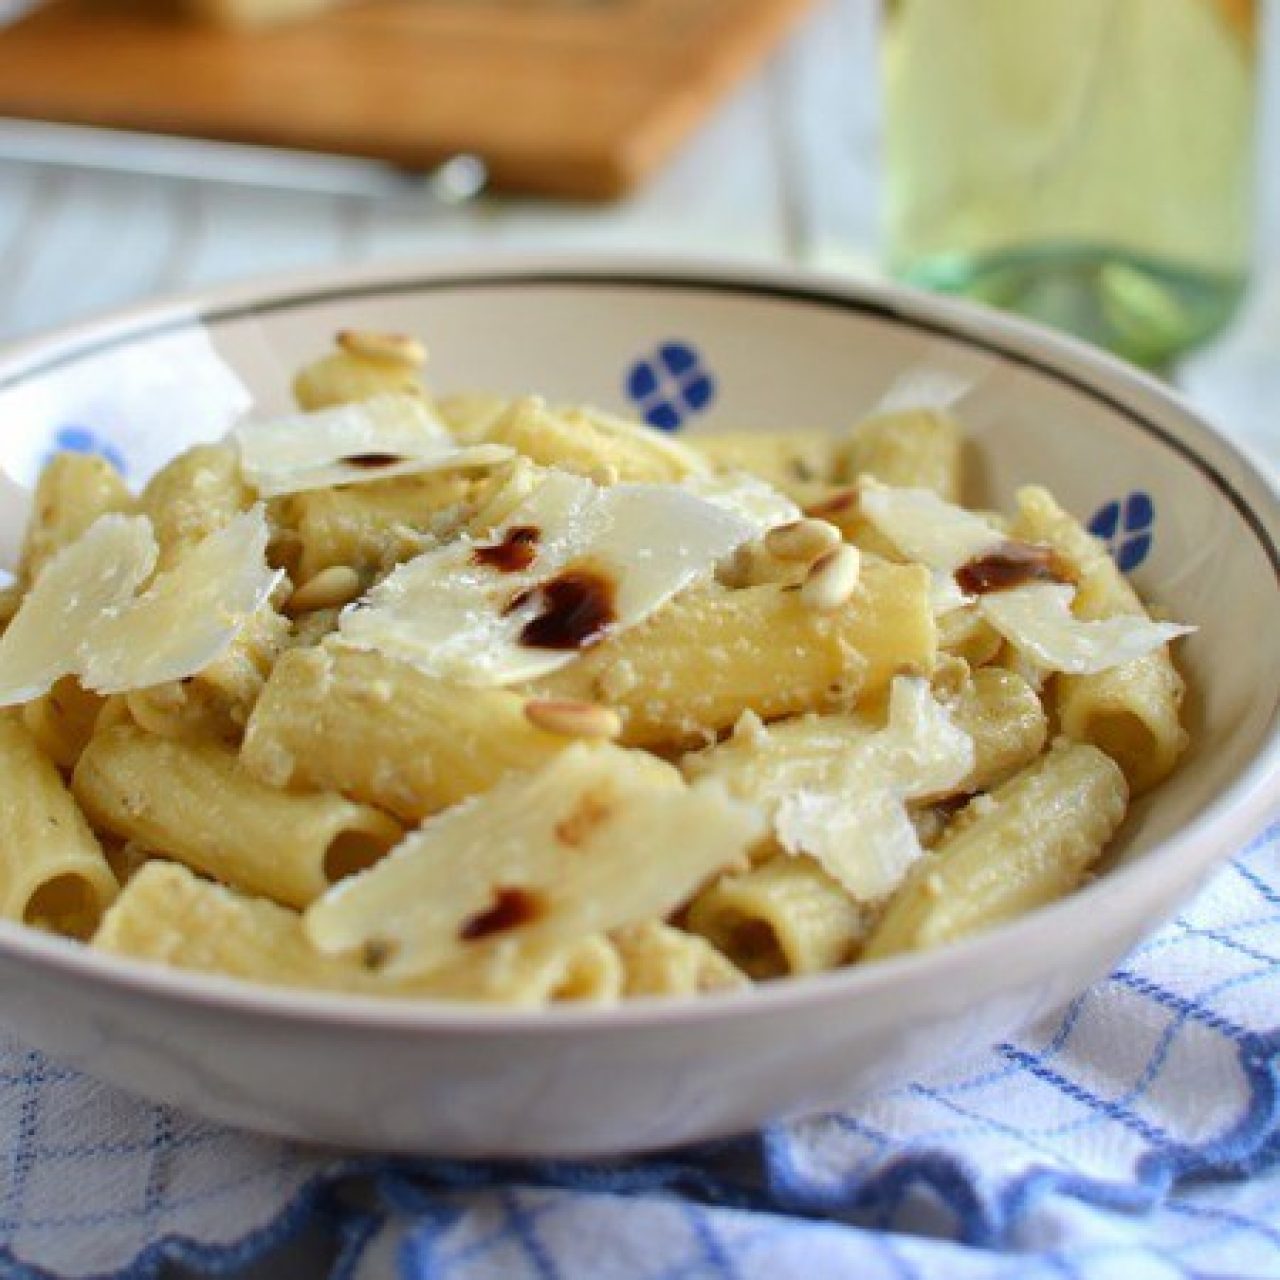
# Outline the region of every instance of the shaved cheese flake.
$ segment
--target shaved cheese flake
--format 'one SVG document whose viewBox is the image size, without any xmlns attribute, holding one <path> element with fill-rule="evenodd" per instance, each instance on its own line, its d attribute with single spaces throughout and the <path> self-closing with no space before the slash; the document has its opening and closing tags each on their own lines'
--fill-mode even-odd
<svg viewBox="0 0 1280 1280">
<path fill-rule="evenodd" d="M 748 848 L 761 835 L 762 821 L 753 808 L 730 800 L 715 782 L 687 786 L 673 768 L 644 754 L 615 747 L 575 745 L 538 771 L 509 777 L 489 791 L 428 821 L 370 870 L 346 879 L 307 909 L 303 924 L 312 943 L 325 954 L 375 954 L 385 959 L 380 971 L 388 977 L 423 975 L 455 961 L 491 954 L 495 948 L 566 942 L 640 921 L 667 917 L 718 872 L 745 865 Z"/>
<path fill-rule="evenodd" d="M 891 687 L 887 724 L 878 730 L 857 714 L 807 717 L 738 737 L 686 762 L 688 773 L 721 780 L 732 793 L 759 804 L 773 821 L 776 836 L 786 852 L 811 856 L 858 900 L 876 900 L 893 890 L 922 852 L 904 804 L 951 793 L 973 768 L 973 741 L 952 719 L 923 678 L 897 677 Z"/>
<path fill-rule="evenodd" d="M 813 715 L 764 726 L 753 713 L 746 713 L 730 739 L 707 750 L 684 757 L 682 767 L 688 777 L 713 778 L 723 783 L 734 796 L 756 802 L 772 817 L 785 799 L 802 793 L 812 796 L 835 791 L 835 778 L 842 760 L 862 750 L 874 731 L 865 718 L 851 714 Z"/>
<path fill-rule="evenodd" d="M 228 648 L 248 618 L 265 602 L 281 576 L 266 565 L 267 524 L 260 506 L 206 538 L 139 596 L 135 593 L 154 571 L 158 551 L 150 522 L 143 516 L 106 515 L 46 565 L 0 642 L 0 706 L 24 703 L 46 692 L 59 677 L 75 674 L 87 688 L 103 693 L 122 692 L 197 673 Z"/>
<path fill-rule="evenodd" d="M 148 519 L 112 514 L 101 517 L 77 540 L 56 554 L 45 566 L 0 640 L 0 706 L 13 706 L 43 695 L 58 678 L 79 671 L 81 646 L 106 611 L 127 605 L 140 585 L 153 573 L 157 555 L 157 545 Z"/>
<path fill-rule="evenodd" d="M 723 473 L 692 475 L 680 482 L 683 489 L 710 503 L 752 522 L 760 535 L 779 525 L 800 519 L 804 513 L 790 498 L 760 478 L 742 470 Z"/>
<path fill-rule="evenodd" d="M 81 645 L 81 675 L 85 687 L 106 694 L 142 688 L 194 674 L 223 654 L 251 615 L 264 604 L 282 576 L 265 563 L 269 529 L 260 504 L 204 539 L 169 570 L 160 574 L 146 591 L 130 603 L 107 609 Z"/>
<path fill-rule="evenodd" d="M 936 619 L 970 604 L 972 599 L 958 585 L 953 574 L 932 569 L 929 596 L 930 607 Z"/>
<path fill-rule="evenodd" d="M 990 552 L 1005 541 L 1004 535 L 982 516 L 946 502 L 931 491 L 923 489 L 893 488 L 864 481 L 860 499 L 860 510 L 867 520 L 908 559 L 923 563 L 932 569 L 950 573 L 975 557 Z"/>
<path fill-rule="evenodd" d="M 918 677 L 897 677 L 891 686 L 888 719 L 885 729 L 875 736 L 871 745 L 881 775 L 897 794 L 905 799 L 918 800 L 942 796 L 953 790 L 974 767 L 973 741 L 952 719 L 947 709 L 937 700 L 928 681 Z"/>
<path fill-rule="evenodd" d="M 30 518 L 34 497 L 32 491 L 16 482 L 0 466 L 0 586 L 5 585 L 6 579 L 17 571 L 20 563 L 24 532 Z"/>
<path fill-rule="evenodd" d="M 901 798 L 886 787 L 860 791 L 799 792 L 784 798 L 774 819 L 777 838 L 787 852 L 808 854 L 858 901 L 875 901 L 894 890 L 923 852 L 918 837 Z"/>
<path fill-rule="evenodd" d="M 839 762 L 816 804 L 802 793 L 785 797 L 775 820 L 779 840 L 789 852 L 807 852 L 858 900 L 878 900 L 894 890 L 923 852 L 904 803 L 949 794 L 973 768 L 974 750 L 971 738 L 954 723 L 924 679 L 899 677 L 892 684 L 887 725 Z"/>
<path fill-rule="evenodd" d="M 358 484 L 418 473 L 495 464 L 514 456 L 509 446 L 494 444 L 459 445 L 425 402 L 413 396 L 388 393 L 362 401 L 338 405 L 315 413 L 291 415 L 265 422 L 243 424 L 234 431 L 245 478 L 264 498 L 337 485 Z"/>
<path fill-rule="evenodd" d="M 981 597 L 979 608 L 991 625 L 1013 645 L 1047 670 L 1074 675 L 1094 674 L 1142 657 L 1179 637 L 1193 632 L 1195 627 L 1154 621 L 1144 614 L 1123 614 L 1095 621 L 1080 620 L 1070 612 L 1075 589 L 1067 584 L 1035 583 Z"/>
<path fill-rule="evenodd" d="M 524 500 L 520 501 L 480 544 L 466 539 L 432 550 L 399 567 L 362 601 L 346 609 L 340 622 L 339 642 L 412 663 L 425 673 L 475 685 L 502 685 L 533 678 L 573 662 L 580 650 L 621 629 L 637 624 L 691 583 L 711 576 L 717 563 L 756 533 L 751 522 L 672 486 L 628 484 L 602 488 L 582 477 L 550 471 Z M 599 611 L 599 624 L 557 646 L 530 635 L 555 609 L 556 592 L 583 592 L 583 609 Z M 501 553 L 504 543 L 524 538 L 524 553 L 509 559 Z M 564 607 L 575 624 L 585 620 L 566 597 Z"/>
</svg>

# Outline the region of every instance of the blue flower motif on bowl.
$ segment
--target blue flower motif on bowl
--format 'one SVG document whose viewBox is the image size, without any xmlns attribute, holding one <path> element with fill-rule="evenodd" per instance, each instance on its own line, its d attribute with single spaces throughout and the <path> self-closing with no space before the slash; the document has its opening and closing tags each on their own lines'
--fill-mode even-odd
<svg viewBox="0 0 1280 1280">
<path fill-rule="evenodd" d="M 637 360 L 631 365 L 625 380 L 625 393 L 649 425 L 665 431 L 677 431 L 690 417 L 708 410 L 716 395 L 715 379 L 694 347 L 685 341 L 669 340 L 661 344 L 651 353 Z"/>
<path fill-rule="evenodd" d="M 1104 541 L 1121 571 L 1127 573 L 1138 567 L 1148 556 L 1154 542 L 1155 505 L 1150 495 L 1143 491 L 1134 491 L 1122 498 L 1107 502 L 1094 515 L 1088 523 L 1089 531 Z"/>
<path fill-rule="evenodd" d="M 125 457 L 111 442 L 90 428 L 77 424 L 67 424 L 58 428 L 53 437 L 46 461 L 56 452 L 74 452 L 99 455 L 104 458 L 122 474 L 127 472 Z"/>
</svg>

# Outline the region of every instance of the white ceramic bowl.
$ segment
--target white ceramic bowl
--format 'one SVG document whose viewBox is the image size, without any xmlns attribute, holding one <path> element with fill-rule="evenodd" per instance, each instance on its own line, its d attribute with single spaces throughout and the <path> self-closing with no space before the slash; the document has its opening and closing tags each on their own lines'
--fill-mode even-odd
<svg viewBox="0 0 1280 1280">
<path fill-rule="evenodd" d="M 91 1075 L 236 1125 L 361 1147 L 467 1155 L 588 1154 L 652 1148 L 744 1130 L 772 1117 L 842 1105 L 933 1060 L 1004 1037 L 1075 994 L 1171 913 L 1215 864 L 1238 848 L 1276 806 L 1280 771 L 1276 705 L 1280 696 L 1280 500 L 1265 479 L 1164 387 L 1095 352 L 1012 320 L 904 291 L 783 273 L 686 264 L 514 259 L 333 273 L 234 288 L 127 313 L 31 342 L 0 359 L 0 464 L 25 481 L 54 443 L 115 451 L 136 480 L 192 439 L 218 435 L 250 401 L 265 412 L 284 408 L 290 370 L 325 346 L 338 326 L 411 330 L 427 336 L 438 387 L 529 391 L 641 412 L 692 434 L 708 427 L 844 427 L 885 397 L 953 396 L 976 441 L 986 502 L 1007 501 L 1018 483 L 1043 480 L 1078 514 L 1096 514 L 1145 592 L 1201 628 L 1181 651 L 1192 685 L 1193 750 L 1175 777 L 1131 814 L 1115 869 L 1065 902 L 949 950 L 692 1002 L 646 1002 L 615 1010 L 516 1012 L 312 996 L 200 978 L 98 956 L 74 945 L 0 923 L 0 1016 L 22 1038 Z"/>
</svg>

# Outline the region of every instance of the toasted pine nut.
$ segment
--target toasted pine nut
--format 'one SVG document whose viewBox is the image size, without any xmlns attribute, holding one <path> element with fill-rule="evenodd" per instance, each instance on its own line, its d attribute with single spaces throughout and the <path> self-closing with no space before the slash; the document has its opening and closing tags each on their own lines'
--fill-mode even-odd
<svg viewBox="0 0 1280 1280">
<path fill-rule="evenodd" d="M 930 684 L 935 694 L 945 699 L 951 699 L 959 694 L 972 675 L 968 663 L 963 659 L 949 653 L 940 653 L 930 676 Z"/>
<path fill-rule="evenodd" d="M 801 588 L 801 601 L 810 608 L 822 611 L 833 610 L 847 603 L 857 587 L 860 578 L 861 556 L 857 549 L 850 545 L 843 545 L 815 562 Z"/>
<path fill-rule="evenodd" d="M 618 484 L 620 479 L 619 469 L 611 463 L 603 463 L 592 468 L 588 478 L 594 483 L 602 487 L 610 487 Z"/>
<path fill-rule="evenodd" d="M 751 580 L 756 558 L 756 548 L 751 544 L 744 543 L 738 547 L 718 566 L 717 577 L 724 585 L 735 588 L 741 588 L 752 584 Z"/>
<path fill-rule="evenodd" d="M 336 336 L 336 343 L 340 349 L 351 355 L 362 358 L 404 365 L 414 368 L 421 368 L 427 361 L 427 352 L 422 343 L 411 336 L 402 334 L 359 330 L 342 330 Z"/>
<path fill-rule="evenodd" d="M 838 547 L 843 539 L 840 530 L 828 522 L 810 518 L 804 518 L 774 527 L 765 535 L 764 544 L 767 551 L 778 559 L 805 562 L 812 562 Z"/>
<path fill-rule="evenodd" d="M 344 605 L 357 597 L 361 592 L 361 580 L 355 570 L 345 565 L 332 565 L 320 571 L 294 591 L 288 600 L 287 607 L 291 613 L 306 612 Z"/>
<path fill-rule="evenodd" d="M 861 500 L 857 487 L 845 487 L 806 507 L 805 514 L 810 517 L 822 517 L 830 515 L 843 515 L 855 509 Z"/>
<path fill-rule="evenodd" d="M 803 561 L 783 559 L 770 554 L 762 539 L 744 544 L 717 566 L 717 580 L 733 589 L 771 584 L 798 587 L 806 575 L 809 565 Z"/>
<path fill-rule="evenodd" d="M 525 703 L 524 710 L 527 719 L 537 728 L 563 737 L 613 739 L 620 735 L 622 728 L 621 718 L 615 709 L 602 705 L 569 700 L 536 700 Z"/>
</svg>

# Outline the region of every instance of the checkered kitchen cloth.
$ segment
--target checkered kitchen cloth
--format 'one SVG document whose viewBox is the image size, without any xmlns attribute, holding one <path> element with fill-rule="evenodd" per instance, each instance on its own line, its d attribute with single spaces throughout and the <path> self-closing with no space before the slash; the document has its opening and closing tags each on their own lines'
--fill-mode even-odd
<svg viewBox="0 0 1280 1280">
<path fill-rule="evenodd" d="M 325 1215 L 343 1244 L 338 1276 L 447 1280 L 774 1280 L 779 1277 L 909 1277 L 1130 1280 L 1199 1276 L 1280 1277 L 1280 833 L 1278 822 L 1215 878 L 1194 904 L 1061 1016 L 971 1061 L 952 1063 L 850 1111 L 675 1155 L 604 1162 L 499 1164 L 336 1158 L 275 1140 L 229 1131 L 125 1096 L 60 1068 L 9 1039 L 0 1042 L 0 1277 L 150 1277 L 166 1257 L 229 1275 Z"/>
</svg>

